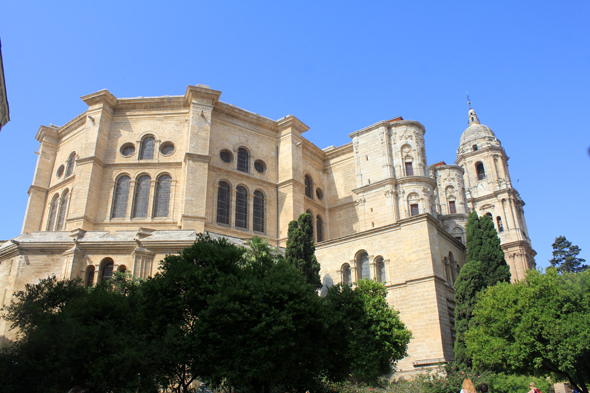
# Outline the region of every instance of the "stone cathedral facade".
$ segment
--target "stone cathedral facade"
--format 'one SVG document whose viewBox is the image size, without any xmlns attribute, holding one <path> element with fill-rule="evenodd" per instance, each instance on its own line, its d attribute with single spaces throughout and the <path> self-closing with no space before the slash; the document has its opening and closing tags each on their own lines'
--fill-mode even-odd
<svg viewBox="0 0 590 393">
<path fill-rule="evenodd" d="M 398 118 L 377 123 L 349 134 L 352 142 L 339 147 L 318 148 L 302 136 L 309 128 L 292 114 L 275 121 L 219 100 L 221 92 L 203 85 L 189 86 L 183 96 L 119 98 L 104 90 L 82 97 L 89 109 L 62 126 L 41 126 L 36 136 L 40 147 L 21 235 L 0 245 L 0 294 L 3 304 L 9 303 L 12 293 L 53 273 L 60 278 L 81 278 L 87 287 L 108 279 L 114 271 L 128 271 L 142 279 L 154 274 L 165 254 L 176 253 L 195 242 L 196 234 L 206 231 L 240 244 L 255 235 L 267 238 L 271 244 L 285 247 L 289 222 L 305 212 L 312 214 L 315 223 L 316 253 L 325 287 L 341 282 L 353 284 L 357 279 L 368 277 L 382 281 L 388 289 L 388 300 L 414 335 L 408 356 L 397 365 L 401 373 L 412 372 L 453 358 L 454 281 L 465 259 L 465 227 L 468 211 L 492 215 L 515 281 L 536 265 L 524 217 L 522 200 L 510 181 L 506 153 L 493 132 L 479 122 L 474 110 L 469 110 L 469 127 L 462 133 L 455 164 L 427 164 L 423 124 Z M 0 320 L 0 336 L 13 337 L 6 323 Z"/>
</svg>

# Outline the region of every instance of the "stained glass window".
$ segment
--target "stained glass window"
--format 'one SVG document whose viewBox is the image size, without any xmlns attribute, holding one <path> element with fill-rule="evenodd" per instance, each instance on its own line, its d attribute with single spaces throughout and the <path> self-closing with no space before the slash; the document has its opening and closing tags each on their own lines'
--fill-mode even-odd
<svg viewBox="0 0 590 393">
<path fill-rule="evenodd" d="M 101 278 L 101 283 L 105 283 L 112 278 L 114 264 L 112 260 L 113 259 L 108 258 L 106 263 L 103 264 Z"/>
<path fill-rule="evenodd" d="M 168 217 L 169 213 L 169 209 L 171 185 L 171 176 L 167 175 L 161 175 L 158 179 L 155 195 L 154 212 L 154 217 Z"/>
<path fill-rule="evenodd" d="M 306 175 L 305 178 L 305 195 L 310 198 L 312 198 L 313 197 L 312 188 L 313 183 L 310 177 L 311 176 Z"/>
<path fill-rule="evenodd" d="M 111 218 L 124 218 L 127 213 L 127 208 L 129 191 L 130 181 L 130 177 L 125 175 L 120 177 L 117 181 L 115 189 L 112 211 Z"/>
<path fill-rule="evenodd" d="M 238 228 L 248 229 L 248 193 L 245 187 L 239 186 L 236 191 L 236 199 L 235 222 L 235 226 Z"/>
<path fill-rule="evenodd" d="M 139 159 L 142 160 L 149 159 L 153 159 L 155 146 L 155 138 L 152 136 L 147 136 L 145 137 L 144 137 L 141 143 L 141 150 Z"/>
<path fill-rule="evenodd" d="M 135 188 L 135 192 L 133 213 L 132 218 L 147 218 L 148 212 L 150 185 L 151 180 L 150 176 L 146 175 L 141 175 L 137 180 Z"/>
<path fill-rule="evenodd" d="M 50 204 L 49 211 L 47 227 L 46 231 L 53 231 L 55 222 L 56 214 L 58 206 L 59 198 L 59 194 L 55 194 Z"/>
<path fill-rule="evenodd" d="M 222 224 L 229 225 L 230 215 L 230 203 L 231 199 L 230 192 L 230 187 L 228 183 L 224 182 L 220 182 L 218 187 L 217 210 L 217 222 Z"/>
<path fill-rule="evenodd" d="M 264 205 L 265 203 L 264 194 L 258 190 L 254 192 L 253 205 L 253 230 L 259 232 L 264 232 L 265 228 L 265 209 Z"/>
<path fill-rule="evenodd" d="M 361 275 L 360 279 L 369 278 L 370 278 L 370 268 L 368 255 L 366 252 L 362 252 L 358 257 L 358 265 Z"/>
<path fill-rule="evenodd" d="M 249 172 L 249 155 L 246 149 L 242 148 L 238 149 L 237 166 L 237 170 L 245 172 Z"/>
</svg>

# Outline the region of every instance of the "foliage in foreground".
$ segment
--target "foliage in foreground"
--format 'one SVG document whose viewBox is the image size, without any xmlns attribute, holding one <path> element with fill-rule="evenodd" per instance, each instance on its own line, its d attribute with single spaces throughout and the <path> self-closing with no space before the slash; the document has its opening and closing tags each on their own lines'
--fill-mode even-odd
<svg viewBox="0 0 590 393">
<path fill-rule="evenodd" d="M 285 257 L 287 261 L 301 271 L 307 283 L 313 285 L 316 289 L 320 289 L 322 285 L 319 274 L 320 266 L 315 256 L 315 245 L 313 239 L 313 218 L 309 213 L 304 213 L 299 216 L 297 221 L 294 220 L 289 223 L 288 230 L 288 240 L 286 246 Z"/>
</svg>

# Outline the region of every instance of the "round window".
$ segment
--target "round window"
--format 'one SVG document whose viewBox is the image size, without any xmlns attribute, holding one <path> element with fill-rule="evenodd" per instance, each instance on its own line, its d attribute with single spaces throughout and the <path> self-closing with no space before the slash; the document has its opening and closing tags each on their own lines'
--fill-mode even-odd
<svg viewBox="0 0 590 393">
<path fill-rule="evenodd" d="M 134 144 L 130 143 L 123 145 L 120 150 L 121 154 L 125 157 L 131 157 L 135 152 L 135 148 Z"/>
<path fill-rule="evenodd" d="M 256 171 L 260 173 L 264 173 L 266 170 L 266 166 L 264 162 L 260 160 L 256 160 L 254 166 Z"/>
<path fill-rule="evenodd" d="M 60 179 L 64 172 L 64 165 L 62 165 L 64 164 L 60 165 L 56 173 L 57 177 Z"/>
<path fill-rule="evenodd" d="M 233 156 L 232 155 L 228 150 L 224 150 L 220 152 L 220 157 L 223 162 L 227 163 L 231 163 L 232 161 Z"/>
<path fill-rule="evenodd" d="M 163 155 L 167 156 L 173 154 L 175 150 L 175 147 L 173 143 L 171 142 L 164 142 L 160 147 L 160 151 Z"/>
<path fill-rule="evenodd" d="M 317 188 L 316 191 L 316 195 L 318 199 L 319 200 L 323 200 L 324 194 L 323 196 L 323 191 L 321 189 Z"/>
</svg>

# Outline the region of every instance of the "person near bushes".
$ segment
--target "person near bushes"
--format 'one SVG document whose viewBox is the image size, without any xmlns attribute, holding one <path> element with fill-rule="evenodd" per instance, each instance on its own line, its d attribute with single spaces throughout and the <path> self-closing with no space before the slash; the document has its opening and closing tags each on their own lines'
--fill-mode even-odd
<svg viewBox="0 0 590 393">
<path fill-rule="evenodd" d="M 460 393 L 477 393 L 475 387 L 473 383 L 470 379 L 465 379 L 462 386 Z"/>
<path fill-rule="evenodd" d="M 530 382 L 529 384 L 529 388 L 532 389 L 527 393 L 541 393 L 541 391 L 539 389 L 535 388 L 535 386 L 534 382 Z"/>
<path fill-rule="evenodd" d="M 483 393 L 487 393 L 489 392 L 487 384 L 483 383 L 481 383 L 479 387 L 480 392 Z"/>
</svg>

